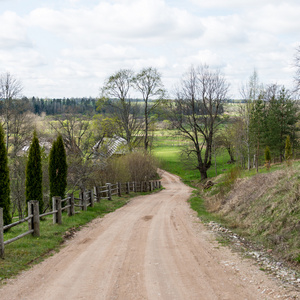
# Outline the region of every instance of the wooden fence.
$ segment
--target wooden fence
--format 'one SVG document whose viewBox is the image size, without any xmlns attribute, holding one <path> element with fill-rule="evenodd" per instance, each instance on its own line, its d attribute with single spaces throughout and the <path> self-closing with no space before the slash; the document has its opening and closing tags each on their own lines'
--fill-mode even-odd
<svg viewBox="0 0 300 300">
<path fill-rule="evenodd" d="M 39 202 L 36 200 L 32 200 L 28 202 L 28 217 L 8 225 L 3 225 L 3 208 L 0 207 L 0 257 L 4 259 L 4 246 L 30 234 L 34 236 L 40 236 L 40 218 L 50 215 L 53 215 L 53 224 L 62 224 L 62 212 L 67 210 L 67 215 L 71 216 L 75 215 L 75 207 L 79 207 L 83 211 L 87 211 L 88 206 L 93 207 L 95 202 L 100 202 L 101 199 L 105 199 L 112 200 L 112 196 L 116 195 L 120 196 L 125 193 L 128 194 L 131 192 L 143 192 L 152 191 L 158 188 L 161 188 L 161 181 L 145 181 L 143 182 L 131 182 L 121 183 L 119 182 L 115 184 L 108 183 L 104 186 L 95 186 L 93 190 L 84 191 L 80 192 L 80 197 L 76 199 L 72 193 L 67 195 L 67 196 L 64 200 L 57 196 L 52 198 L 52 211 L 41 214 L 39 212 Z M 28 231 L 17 236 L 9 240 L 4 241 L 4 231 L 23 223 L 28 221 Z"/>
</svg>

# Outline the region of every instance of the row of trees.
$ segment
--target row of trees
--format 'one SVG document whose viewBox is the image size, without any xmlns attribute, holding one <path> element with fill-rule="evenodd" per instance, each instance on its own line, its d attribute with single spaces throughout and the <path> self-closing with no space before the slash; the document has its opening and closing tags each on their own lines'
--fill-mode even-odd
<svg viewBox="0 0 300 300">
<path fill-rule="evenodd" d="M 40 146 L 36 131 L 34 131 L 33 138 L 29 150 L 26 168 L 25 193 L 27 202 L 31 200 L 39 200 L 39 208 L 42 213 L 45 207 L 42 188 L 43 177 L 42 166 L 42 155 Z M 59 135 L 53 143 L 50 154 L 49 165 L 50 191 L 50 196 L 59 196 L 64 197 L 67 184 L 67 167 L 66 154 L 61 136 Z M 0 205 L 3 209 L 4 225 L 10 224 L 12 219 L 11 208 L 10 185 L 10 179 L 9 172 L 7 151 L 4 140 L 4 132 L 2 127 L 0 124 Z M 19 212 L 19 218 L 23 218 L 24 208 L 21 204 Z M 52 203 L 46 203 L 47 208 Z M 18 179 L 12 178 L 13 181 Z"/>
<path fill-rule="evenodd" d="M 81 114 L 94 114 L 96 110 L 96 105 L 97 99 L 93 98 L 76 98 L 50 99 L 46 99 L 34 97 L 30 98 L 23 97 L 22 100 L 28 102 L 33 113 L 40 115 L 44 113 L 47 115 L 55 115 L 65 113 L 71 109 L 75 109 Z"/>
</svg>

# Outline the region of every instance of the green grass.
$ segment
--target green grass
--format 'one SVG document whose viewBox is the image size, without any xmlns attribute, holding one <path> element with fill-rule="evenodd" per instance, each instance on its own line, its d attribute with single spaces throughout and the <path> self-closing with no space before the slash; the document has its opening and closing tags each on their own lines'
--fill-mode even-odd
<svg viewBox="0 0 300 300">
<path fill-rule="evenodd" d="M 87 212 L 81 211 L 72 217 L 68 217 L 65 212 L 63 215 L 62 225 L 52 225 L 52 216 L 48 216 L 41 221 L 40 226 L 40 237 L 34 237 L 29 235 L 5 246 L 5 258 L 0 260 L 0 281 L 11 277 L 28 268 L 33 264 L 38 263 L 46 257 L 59 250 L 64 239 L 64 235 L 66 231 L 77 230 L 82 226 L 86 224 L 95 218 L 100 217 L 121 207 L 127 203 L 131 197 L 145 193 L 135 193 L 137 194 L 126 195 L 119 197 L 113 197 L 113 201 L 102 199 L 100 203 L 96 203 L 94 208 L 89 207 Z M 4 240 L 8 240 L 19 235 L 27 231 L 28 227 L 27 222 L 10 229 L 7 233 L 4 234 Z"/>
<path fill-rule="evenodd" d="M 188 183 L 191 181 L 200 180 L 200 172 L 195 169 L 193 170 L 187 167 L 182 159 L 181 154 L 183 147 L 178 145 L 168 146 L 162 146 L 158 143 L 156 147 L 153 148 L 153 153 L 159 160 L 161 164 L 161 168 L 166 170 L 181 177 L 184 182 Z M 224 151 L 220 151 L 216 158 L 217 164 L 217 175 L 215 169 L 215 164 L 214 159 L 211 167 L 207 173 L 209 178 L 214 177 L 227 171 L 235 166 L 232 164 L 227 164 L 227 162 L 230 158 L 226 150 L 222 150 Z"/>
<path fill-rule="evenodd" d="M 180 176 L 185 183 L 193 187 L 200 181 L 200 174 L 198 170 L 191 170 L 186 167 L 184 162 L 181 157 L 181 152 L 183 148 L 180 146 L 163 146 L 158 142 L 152 153 L 159 159 L 161 168 L 173 174 Z M 199 191 L 195 190 L 192 195 L 189 201 L 192 209 L 197 212 L 202 221 L 207 222 L 212 221 L 220 222 L 220 218 L 217 216 L 207 212 L 204 201 Z M 227 162 L 229 160 L 229 156 L 226 151 L 220 151 L 217 157 L 217 173 L 218 175 L 227 171 L 234 167 L 234 165 L 228 165 Z M 214 177 L 215 175 L 214 161 L 213 166 L 209 169 L 208 173 L 208 177 Z"/>
</svg>

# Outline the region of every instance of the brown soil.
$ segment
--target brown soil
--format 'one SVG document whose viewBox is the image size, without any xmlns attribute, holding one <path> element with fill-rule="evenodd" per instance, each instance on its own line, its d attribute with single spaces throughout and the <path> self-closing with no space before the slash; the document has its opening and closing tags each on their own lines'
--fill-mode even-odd
<svg viewBox="0 0 300 300">
<path fill-rule="evenodd" d="M 192 190 L 182 183 L 179 178 L 166 172 L 161 172 L 163 186 L 165 190 L 150 195 L 136 197 L 129 204 L 104 218 L 95 220 L 69 240 L 64 248 L 58 253 L 9 282 L 0 289 L 0 300 L 27 299 L 56 299 L 131 299 L 179 299 L 183 300 L 236 299 L 297 299 L 296 292 L 286 290 L 247 260 L 242 260 L 225 247 L 219 247 L 211 233 L 199 221 L 186 203 Z"/>
</svg>

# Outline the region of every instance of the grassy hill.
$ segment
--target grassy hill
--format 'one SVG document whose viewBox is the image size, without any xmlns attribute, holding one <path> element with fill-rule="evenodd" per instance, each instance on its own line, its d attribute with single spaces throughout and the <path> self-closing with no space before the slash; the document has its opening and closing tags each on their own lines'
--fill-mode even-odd
<svg viewBox="0 0 300 300">
<path fill-rule="evenodd" d="M 234 229 L 241 235 L 255 242 L 263 245 L 268 249 L 272 249 L 272 253 L 281 258 L 300 265 L 300 165 L 298 162 L 289 167 L 285 165 L 279 166 L 276 170 L 251 176 L 247 176 L 247 171 L 242 172 L 228 183 L 230 176 L 224 175 L 220 178 L 216 179 L 217 184 L 205 193 L 205 204 L 208 211 L 218 215 L 226 224 L 230 228 Z M 224 186 L 230 185 L 230 190 L 224 192 Z"/>
</svg>

